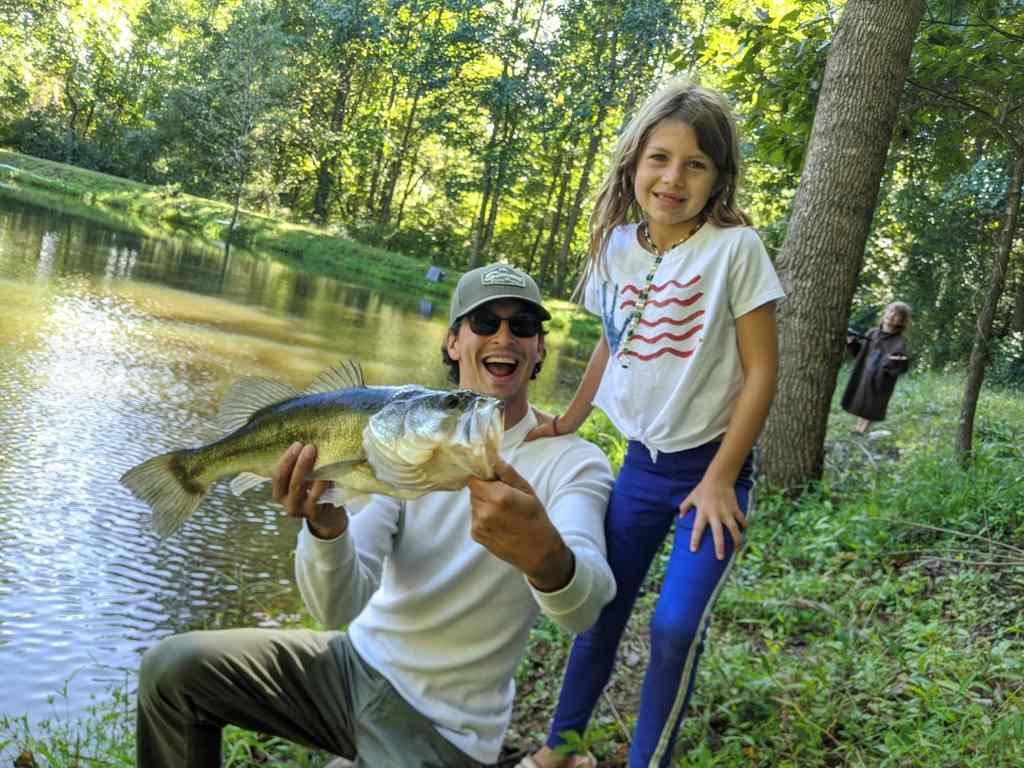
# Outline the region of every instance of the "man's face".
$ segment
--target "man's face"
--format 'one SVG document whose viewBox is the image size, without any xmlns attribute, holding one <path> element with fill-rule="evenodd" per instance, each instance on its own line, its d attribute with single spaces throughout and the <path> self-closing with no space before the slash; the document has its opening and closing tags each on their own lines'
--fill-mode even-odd
<svg viewBox="0 0 1024 768">
<path fill-rule="evenodd" d="M 530 329 L 532 319 L 537 318 L 535 326 L 539 328 L 539 320 L 529 304 L 518 300 L 498 300 L 481 306 L 461 319 L 458 334 L 449 334 L 447 341 L 448 355 L 459 364 L 459 386 L 504 400 L 508 417 L 510 408 L 516 405 L 526 406 L 528 385 L 533 371 L 545 354 L 543 338 L 537 333 L 531 336 L 520 336 L 513 333 L 512 325 L 522 333 Z M 509 318 L 514 318 L 510 326 Z"/>
</svg>

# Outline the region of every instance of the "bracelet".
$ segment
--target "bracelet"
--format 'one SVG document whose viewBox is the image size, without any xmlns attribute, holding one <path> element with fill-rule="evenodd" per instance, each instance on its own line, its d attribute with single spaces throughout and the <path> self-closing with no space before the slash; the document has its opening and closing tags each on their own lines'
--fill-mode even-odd
<svg viewBox="0 0 1024 768">
<path fill-rule="evenodd" d="M 554 436 L 560 436 L 558 429 L 558 420 L 559 416 L 555 415 L 552 422 L 552 427 Z"/>
</svg>

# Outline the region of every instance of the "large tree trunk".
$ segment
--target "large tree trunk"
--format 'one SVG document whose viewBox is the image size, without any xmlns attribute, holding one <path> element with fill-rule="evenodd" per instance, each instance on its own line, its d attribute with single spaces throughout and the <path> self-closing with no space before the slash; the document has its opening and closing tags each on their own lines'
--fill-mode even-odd
<svg viewBox="0 0 1024 768">
<path fill-rule="evenodd" d="M 825 72 L 804 167 L 787 234 L 777 265 L 788 294 L 779 311 L 780 372 L 778 396 L 765 429 L 763 470 L 771 483 L 794 491 L 821 475 L 825 434 L 830 404 L 844 350 L 845 329 L 876 201 L 915 35 L 925 7 L 925 0 L 849 0 L 833 41 Z"/>
<path fill-rule="evenodd" d="M 973 430 L 977 404 L 988 360 L 993 324 L 998 303 L 1003 293 L 1010 255 L 1017 228 L 1017 222 L 1021 198 L 1021 189 L 1024 182 L 1024 145 L 1017 148 L 1014 169 L 1008 191 L 1004 222 L 999 249 L 994 259 L 989 287 L 982 307 L 978 317 L 958 426 L 955 447 L 956 456 L 962 464 L 968 461 L 972 447 Z"/>
</svg>

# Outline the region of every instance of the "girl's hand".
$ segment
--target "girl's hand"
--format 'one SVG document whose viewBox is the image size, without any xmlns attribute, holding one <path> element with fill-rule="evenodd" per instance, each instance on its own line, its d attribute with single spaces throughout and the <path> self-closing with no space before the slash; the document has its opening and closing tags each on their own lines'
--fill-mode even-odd
<svg viewBox="0 0 1024 768">
<path fill-rule="evenodd" d="M 696 508 L 696 514 L 690 542 L 690 552 L 697 552 L 705 529 L 710 526 L 714 540 L 715 553 L 718 560 L 725 559 L 725 540 L 724 527 L 730 531 L 734 545 L 738 549 L 742 541 L 742 534 L 739 528 L 746 528 L 747 521 L 737 502 L 733 485 L 711 481 L 705 477 L 678 508 L 680 517 L 685 516 L 691 508 Z"/>
<path fill-rule="evenodd" d="M 538 422 L 537 426 L 532 429 L 524 439 L 524 442 L 528 442 L 538 438 L 559 436 L 576 430 L 569 429 L 561 416 L 553 415 L 540 410 L 534 407 L 533 410 Z M 557 425 L 555 421 L 557 418 Z"/>
</svg>

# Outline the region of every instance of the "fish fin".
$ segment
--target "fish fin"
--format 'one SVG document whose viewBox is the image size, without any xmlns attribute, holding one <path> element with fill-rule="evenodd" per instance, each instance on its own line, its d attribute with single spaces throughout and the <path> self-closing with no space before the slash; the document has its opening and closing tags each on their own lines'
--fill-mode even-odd
<svg viewBox="0 0 1024 768">
<path fill-rule="evenodd" d="M 242 472 L 235 476 L 230 482 L 230 488 L 234 495 L 241 496 L 247 491 L 269 481 L 270 478 L 252 473 L 248 472 Z"/>
<path fill-rule="evenodd" d="M 148 504 L 151 508 L 153 525 L 160 537 L 165 538 L 175 532 L 196 511 L 209 489 L 195 481 L 184 481 L 175 470 L 179 459 L 186 451 L 182 450 L 166 453 L 148 460 L 128 470 L 121 476 L 120 481 L 137 498 Z"/>
<path fill-rule="evenodd" d="M 366 387 L 361 366 L 358 362 L 350 360 L 344 360 L 319 374 L 304 391 L 305 394 L 311 394 L 334 391 L 333 390 Z"/>
<path fill-rule="evenodd" d="M 308 479 L 315 480 L 341 480 L 354 471 L 358 471 L 360 465 L 365 465 L 365 458 L 359 458 L 357 459 L 348 460 L 322 465 L 317 467 L 308 475 Z"/>
<path fill-rule="evenodd" d="M 248 423 L 253 414 L 265 407 L 293 397 L 299 394 L 297 390 L 286 384 L 269 379 L 258 377 L 243 377 L 231 385 L 226 392 L 220 404 L 216 418 L 217 425 L 225 433 L 233 432 Z"/>
</svg>

